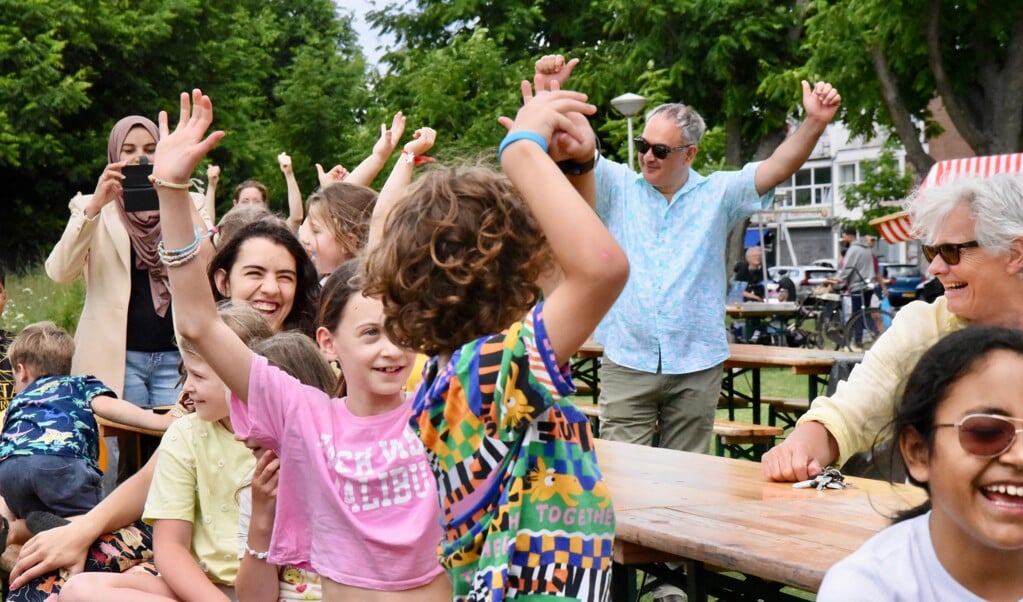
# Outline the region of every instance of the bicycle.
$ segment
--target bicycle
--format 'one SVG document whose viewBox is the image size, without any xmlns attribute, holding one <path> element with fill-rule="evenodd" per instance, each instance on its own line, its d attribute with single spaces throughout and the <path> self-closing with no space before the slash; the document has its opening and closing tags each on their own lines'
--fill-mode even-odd
<svg viewBox="0 0 1023 602">
<path fill-rule="evenodd" d="M 841 296 L 832 292 L 829 287 L 823 286 L 816 289 L 798 304 L 796 315 L 792 318 L 792 322 L 785 325 L 783 334 L 785 342 L 789 347 L 821 348 L 840 349 L 845 342 L 844 325 L 841 319 Z"/>
<path fill-rule="evenodd" d="M 885 330 L 885 324 L 890 322 L 893 317 L 892 313 L 876 307 L 869 307 L 869 294 L 875 287 L 872 280 L 865 279 L 859 271 L 853 268 L 851 273 L 862 285 L 858 291 L 851 291 L 851 295 L 860 297 L 859 309 L 854 311 L 844 323 L 842 329 L 841 344 L 835 348 L 850 351 L 868 351 Z M 850 278 L 851 283 L 856 281 Z"/>
</svg>

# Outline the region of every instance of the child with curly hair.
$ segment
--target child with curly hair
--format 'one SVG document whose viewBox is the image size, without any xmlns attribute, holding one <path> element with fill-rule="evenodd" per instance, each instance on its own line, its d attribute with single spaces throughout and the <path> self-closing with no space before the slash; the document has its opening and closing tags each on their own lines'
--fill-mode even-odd
<svg viewBox="0 0 1023 602">
<path fill-rule="evenodd" d="M 567 363 L 615 300 L 628 278 L 628 261 L 613 237 L 547 154 L 548 144 L 572 129 L 571 119 L 596 111 L 581 93 L 539 90 L 512 121 L 501 119 L 510 130 L 498 152 L 506 177 L 485 168 L 431 170 L 399 197 L 384 186 L 374 213 L 366 262 L 366 295 L 383 298 L 386 332 L 400 345 L 431 355 L 415 397 L 412 422 L 427 450 L 437 482 L 444 536 L 438 553 L 453 582 L 456 600 L 499 600 L 521 596 L 533 600 L 546 596 L 583 600 L 605 600 L 609 593 L 614 514 L 596 459 L 587 419 L 565 399 L 574 392 Z M 541 302 L 538 278 L 551 268 L 551 251 L 563 274 L 559 285 Z M 414 161 L 400 161 L 396 169 L 412 170 Z"/>
</svg>

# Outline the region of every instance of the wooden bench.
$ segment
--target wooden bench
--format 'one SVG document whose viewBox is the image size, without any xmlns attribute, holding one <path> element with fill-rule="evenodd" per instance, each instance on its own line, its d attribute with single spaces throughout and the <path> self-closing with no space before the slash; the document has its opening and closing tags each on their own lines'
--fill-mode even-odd
<svg viewBox="0 0 1023 602">
<path fill-rule="evenodd" d="M 780 421 L 785 428 L 789 428 L 794 427 L 796 422 L 801 415 L 808 411 L 810 404 L 810 400 L 803 398 L 782 398 L 778 397 L 762 396 L 761 401 L 769 406 L 768 417 L 768 424 L 774 426 Z"/>
<path fill-rule="evenodd" d="M 727 420 L 717 419 L 714 424 L 715 446 L 715 455 L 724 456 L 726 451 L 733 457 L 758 461 L 766 450 L 773 446 L 775 438 L 783 434 L 783 429 L 777 426 L 763 425 Z"/>
<path fill-rule="evenodd" d="M 730 456 L 756 460 L 768 449 L 773 446 L 775 438 L 781 436 L 784 432 L 782 428 L 770 425 L 763 425 L 720 419 L 716 419 L 714 424 L 715 452 L 718 456 L 723 456 L 727 450 Z M 599 405 L 582 403 L 575 406 L 580 412 L 590 418 L 594 436 L 599 438 L 599 426 L 600 410 Z"/>
</svg>

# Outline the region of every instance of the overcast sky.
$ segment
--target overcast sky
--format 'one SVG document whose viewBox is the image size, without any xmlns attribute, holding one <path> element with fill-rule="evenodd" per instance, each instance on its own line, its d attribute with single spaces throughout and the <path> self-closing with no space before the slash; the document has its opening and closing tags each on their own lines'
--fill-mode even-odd
<svg viewBox="0 0 1023 602">
<path fill-rule="evenodd" d="M 354 22 L 355 30 L 359 34 L 362 45 L 363 51 L 370 63 L 375 64 L 383 53 L 382 49 L 377 47 L 385 47 L 394 40 L 390 38 L 382 38 L 375 32 L 371 30 L 369 24 L 365 21 L 364 16 L 368 11 L 381 9 L 391 0 L 335 0 L 335 4 L 344 12 L 352 13 L 355 17 Z"/>
</svg>

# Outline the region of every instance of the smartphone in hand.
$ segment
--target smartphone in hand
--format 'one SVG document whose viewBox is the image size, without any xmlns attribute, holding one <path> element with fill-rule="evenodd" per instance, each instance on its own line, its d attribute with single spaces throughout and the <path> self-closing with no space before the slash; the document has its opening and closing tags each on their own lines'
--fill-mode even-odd
<svg viewBox="0 0 1023 602">
<path fill-rule="evenodd" d="M 153 168 L 152 163 L 126 165 L 122 168 L 122 172 L 125 177 L 122 183 L 125 212 L 159 211 L 159 199 L 155 188 L 148 178 L 152 174 Z"/>
</svg>

